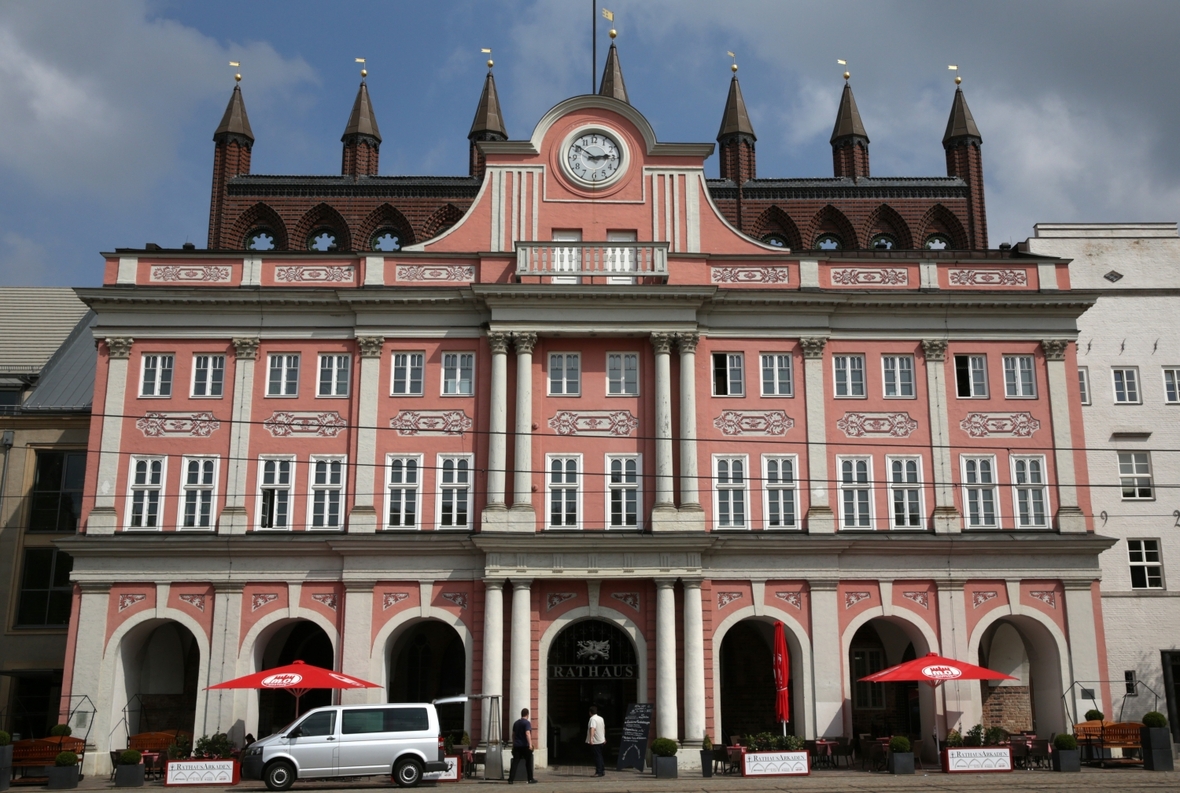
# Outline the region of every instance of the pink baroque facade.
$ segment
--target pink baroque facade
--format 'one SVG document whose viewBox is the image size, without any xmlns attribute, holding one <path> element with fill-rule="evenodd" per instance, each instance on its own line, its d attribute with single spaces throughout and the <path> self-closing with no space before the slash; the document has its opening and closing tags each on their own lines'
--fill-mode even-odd
<svg viewBox="0 0 1180 793">
<path fill-rule="evenodd" d="M 103 287 L 78 291 L 98 315 L 99 358 L 82 534 L 58 544 L 72 554 L 78 591 L 64 691 L 96 701 L 97 757 L 138 728 L 265 735 L 292 717 L 286 700 L 244 691 L 205 691 L 212 683 L 301 658 L 376 682 L 381 688 L 343 694 L 345 702 L 413 701 L 460 693 L 501 695 L 505 723 L 524 706 L 533 709 L 542 763 L 574 751 L 591 700 L 617 729 L 628 702 L 655 703 L 655 734 L 685 742 L 778 728 L 766 710 L 772 623 L 787 626 L 795 733 L 805 737 L 966 729 L 982 719 L 992 689 L 972 683 L 907 692 L 856 684 L 857 677 L 928 651 L 989 665 L 1014 676 L 1039 734 L 1064 731 L 1086 688 L 1108 707 L 1097 554 L 1108 545 L 1091 524 L 1075 355 L 1076 321 L 1091 299 L 1071 292 L 1068 261 L 1004 251 L 810 251 L 802 254 L 744 237 L 713 204 L 703 172 L 712 144 L 664 144 L 634 107 L 611 97 L 580 96 L 550 109 L 527 140 L 479 142 L 487 166 L 478 198 L 444 235 L 386 254 L 128 250 L 108 255 Z M 569 165 L 575 140 L 611 139 L 618 166 L 598 184 Z M 484 739 L 490 714 L 477 699 L 444 713 L 444 727 Z M 130 701 L 161 703 L 120 726 Z"/>
</svg>

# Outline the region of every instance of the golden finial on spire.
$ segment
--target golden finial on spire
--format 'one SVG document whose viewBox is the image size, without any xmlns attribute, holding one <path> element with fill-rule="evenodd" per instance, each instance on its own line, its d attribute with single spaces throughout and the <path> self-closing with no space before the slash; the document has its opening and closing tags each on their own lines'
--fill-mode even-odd
<svg viewBox="0 0 1180 793">
<path fill-rule="evenodd" d="M 602 16 L 609 21 L 613 23 L 614 21 L 614 13 L 604 8 L 602 10 Z M 613 28 L 609 31 L 609 36 L 613 41 L 617 36 L 617 30 Z"/>
<path fill-rule="evenodd" d="M 955 82 L 957 86 L 961 84 L 962 80 L 961 76 L 957 73 L 959 69 L 958 65 L 953 65 L 948 65 L 948 70 L 955 71 L 956 73 L 954 82 Z"/>
<path fill-rule="evenodd" d="M 731 70 L 735 75 L 738 70 L 738 66 L 736 62 L 736 57 L 735 53 L 731 51 L 727 51 L 727 55 L 733 59 L 733 62 L 731 66 Z"/>
<path fill-rule="evenodd" d="M 366 58 L 355 58 L 356 63 L 362 64 L 361 72 L 362 79 L 367 77 Z"/>
<path fill-rule="evenodd" d="M 236 68 L 240 66 L 240 62 L 236 61 L 230 61 L 229 65 Z M 235 81 L 240 82 L 243 76 L 239 73 L 235 73 Z"/>
<path fill-rule="evenodd" d="M 847 81 L 850 79 L 850 72 L 846 70 L 843 74 L 844 79 Z M 837 64 L 847 66 L 847 61 L 843 59 L 837 59 Z"/>
<path fill-rule="evenodd" d="M 494 62 L 490 56 L 487 60 L 487 66 L 489 70 L 493 68 Z M 481 48 L 481 52 L 486 54 L 491 55 L 493 49 L 489 48 Z"/>
</svg>

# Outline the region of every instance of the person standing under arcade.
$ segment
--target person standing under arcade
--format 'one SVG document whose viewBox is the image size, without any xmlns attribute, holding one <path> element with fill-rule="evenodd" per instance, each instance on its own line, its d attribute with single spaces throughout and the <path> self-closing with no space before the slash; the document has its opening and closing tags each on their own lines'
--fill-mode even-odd
<svg viewBox="0 0 1180 793">
<path fill-rule="evenodd" d="M 529 784 L 536 783 L 534 776 L 534 750 L 531 723 L 528 718 L 530 712 L 528 708 L 523 708 L 521 712 L 521 718 L 516 721 L 512 727 L 513 744 L 508 783 L 512 784 L 515 780 L 516 772 L 522 760 L 525 764 Z"/>
<path fill-rule="evenodd" d="M 605 724 L 603 718 L 597 715 L 597 706 L 591 706 L 587 734 L 586 743 L 590 745 L 594 759 L 596 772 L 595 777 L 605 777 L 603 752 L 605 741 Z"/>
</svg>

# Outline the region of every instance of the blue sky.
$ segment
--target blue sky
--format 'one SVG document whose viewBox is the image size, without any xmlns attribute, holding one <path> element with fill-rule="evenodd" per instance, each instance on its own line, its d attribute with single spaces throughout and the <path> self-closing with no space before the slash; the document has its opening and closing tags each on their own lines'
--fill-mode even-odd
<svg viewBox="0 0 1180 793">
<path fill-rule="evenodd" d="M 527 137 L 537 119 L 554 103 L 591 88 L 591 3 L 583 0 L 461 0 L 362 2 L 125 0 L 9 2 L 0 5 L 0 285 L 95 285 L 101 276 L 101 251 L 153 242 L 175 248 L 187 240 L 203 247 L 207 232 L 213 134 L 234 82 L 228 60 L 242 61 L 243 89 L 255 136 L 253 173 L 339 173 L 341 136 L 359 79 L 355 57 L 368 58 L 370 91 L 383 138 L 382 174 L 465 174 L 467 133 L 485 70 L 480 47 L 493 47 L 498 85 L 510 136 Z M 1058 1 L 969 3 L 846 0 L 842 3 L 771 0 L 605 0 L 616 15 L 621 58 L 632 103 L 649 118 L 663 141 L 714 141 L 729 79 L 728 49 L 738 53 L 742 85 L 758 136 L 759 176 L 831 176 L 829 138 L 842 82 L 836 58 L 848 59 L 854 91 L 869 135 L 874 176 L 946 174 L 940 142 L 954 88 L 946 64 L 957 63 L 983 139 L 991 244 L 1027 238 L 1035 222 L 1176 220 L 1180 214 L 1180 150 L 1173 142 L 1180 119 L 1174 84 L 1180 53 L 1173 43 L 1180 30 L 1180 3 Z M 608 44 L 606 23 L 599 19 L 599 68 Z"/>
</svg>

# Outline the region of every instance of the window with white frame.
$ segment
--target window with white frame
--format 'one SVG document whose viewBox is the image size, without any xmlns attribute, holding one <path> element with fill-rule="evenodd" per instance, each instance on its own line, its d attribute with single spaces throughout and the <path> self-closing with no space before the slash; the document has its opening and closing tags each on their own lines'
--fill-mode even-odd
<svg viewBox="0 0 1180 793">
<path fill-rule="evenodd" d="M 888 398 L 911 398 L 915 396 L 914 381 L 914 359 L 912 355 L 883 355 L 882 359 L 884 390 L 884 396 Z"/>
<path fill-rule="evenodd" d="M 268 355 L 268 377 L 267 396 L 273 397 L 290 396 L 297 396 L 300 358 L 299 354 L 281 353 Z"/>
<path fill-rule="evenodd" d="M 729 353 L 720 352 L 712 354 L 713 382 L 713 396 L 744 396 L 744 384 L 743 355 L 739 353 Z"/>
<path fill-rule="evenodd" d="M 174 362 L 174 356 L 170 354 L 151 353 L 142 355 L 142 374 L 140 395 L 146 397 L 171 397 Z"/>
<path fill-rule="evenodd" d="M 224 355 L 199 354 L 194 355 L 192 397 L 223 397 L 225 359 Z"/>
<path fill-rule="evenodd" d="M 185 529 L 210 529 L 214 527 L 214 515 L 213 511 L 217 478 L 217 465 L 218 461 L 216 457 L 184 457 L 183 461 L 182 486 L 181 527 Z"/>
<path fill-rule="evenodd" d="M 549 502 L 549 512 L 548 527 L 552 529 L 577 529 L 580 525 L 580 455 L 549 455 L 547 460 L 548 466 L 547 478 Z"/>
<path fill-rule="evenodd" d="M 1078 367 L 1078 377 L 1080 401 L 1083 406 L 1087 406 L 1091 404 L 1091 394 L 1088 367 Z"/>
<path fill-rule="evenodd" d="M 474 353 L 467 352 L 463 353 L 443 353 L 443 395 L 473 395 L 473 387 Z"/>
<path fill-rule="evenodd" d="M 897 529 L 922 529 L 923 521 L 921 471 L 921 459 L 916 457 L 890 457 L 887 461 L 889 468 L 889 488 L 891 508 L 891 527 Z"/>
<path fill-rule="evenodd" d="M 420 456 L 391 456 L 387 459 L 386 486 L 386 527 L 390 529 L 419 529 L 420 479 Z"/>
<path fill-rule="evenodd" d="M 311 456 L 310 461 L 310 526 L 314 529 L 339 529 L 343 527 L 343 501 L 346 467 L 346 459 L 339 457 L 329 457 Z"/>
<path fill-rule="evenodd" d="M 1129 367 L 1112 369 L 1114 392 L 1114 400 L 1116 404 L 1138 404 L 1140 400 L 1137 368 Z"/>
<path fill-rule="evenodd" d="M 865 360 L 863 355 L 834 355 L 833 360 L 836 397 L 862 397 L 866 395 L 865 387 L 864 366 Z"/>
<path fill-rule="evenodd" d="M 351 356 L 344 354 L 320 354 L 319 359 L 319 376 L 317 396 L 322 397 L 343 397 L 349 394 L 349 377 Z"/>
<path fill-rule="evenodd" d="M 857 681 L 854 687 L 854 707 L 859 710 L 871 709 L 878 710 L 885 708 L 884 685 L 879 683 L 861 682 L 862 678 L 880 671 L 884 668 L 883 652 L 879 649 L 861 648 L 853 647 L 852 654 L 853 679 Z"/>
<path fill-rule="evenodd" d="M 166 462 L 166 457 L 131 457 L 130 496 L 131 503 L 127 519 L 127 527 L 133 529 L 161 529 L 161 514 Z"/>
<path fill-rule="evenodd" d="M 1012 457 L 1012 470 L 1016 512 L 1016 523 L 1018 528 L 1049 528 L 1048 496 L 1045 472 L 1045 460 L 1042 456 Z"/>
<path fill-rule="evenodd" d="M 841 497 L 841 529 L 855 529 L 872 528 L 871 461 L 866 456 L 856 458 L 837 458 L 839 473 L 839 489 Z"/>
<path fill-rule="evenodd" d="M 1163 589 L 1163 572 L 1159 541 L 1154 539 L 1127 539 L 1132 589 Z"/>
<path fill-rule="evenodd" d="M 988 394 L 986 355 L 954 355 L 956 382 L 956 393 L 959 398 L 987 398 Z"/>
<path fill-rule="evenodd" d="M 422 396 L 424 392 L 424 352 L 393 352 L 392 386 L 391 391 L 392 395 Z"/>
<path fill-rule="evenodd" d="M 1030 355 L 1010 355 L 1003 357 L 1003 361 L 1005 380 L 1005 395 L 1009 398 L 1031 398 L 1036 396 L 1034 370 L 1033 366 L 1034 358 Z"/>
<path fill-rule="evenodd" d="M 293 457 L 282 457 L 278 458 L 263 458 L 260 462 L 260 507 L 259 528 L 264 529 L 273 529 L 280 530 L 291 529 L 292 490 L 295 462 Z"/>
<path fill-rule="evenodd" d="M 566 353 L 549 353 L 549 395 L 580 396 L 580 353 Z"/>
<path fill-rule="evenodd" d="M 472 455 L 440 455 L 438 459 L 438 529 L 459 529 L 470 530 L 472 526 L 471 492 L 472 484 Z"/>
<path fill-rule="evenodd" d="M 716 527 L 721 528 L 747 528 L 747 504 L 746 500 L 747 484 L 747 458 L 743 456 L 716 456 L 714 460 L 714 476 L 716 507 Z"/>
<path fill-rule="evenodd" d="M 1180 404 L 1180 368 L 1172 367 L 1165 367 L 1163 371 L 1165 402 L 1168 404 Z"/>
<path fill-rule="evenodd" d="M 1118 452 L 1118 461 L 1122 496 L 1122 500 L 1149 500 L 1154 498 L 1149 452 Z"/>
<path fill-rule="evenodd" d="M 606 459 L 607 466 L 608 504 L 608 527 L 612 529 L 638 529 L 640 525 L 640 498 L 639 475 L 640 459 L 638 455 L 608 455 Z"/>
<path fill-rule="evenodd" d="M 638 395 L 639 391 L 638 366 L 638 353 L 607 353 L 607 371 L 608 395 Z"/>
<path fill-rule="evenodd" d="M 799 527 L 797 520 L 796 488 L 797 484 L 795 472 L 797 461 L 796 456 L 763 455 L 763 483 L 765 511 L 765 525 L 767 529 L 795 529 Z"/>
<path fill-rule="evenodd" d="M 998 501 L 994 457 L 988 456 L 984 457 L 962 456 L 964 497 L 967 510 L 965 517 L 967 528 L 995 528 L 999 527 L 997 507 Z"/>
<path fill-rule="evenodd" d="M 790 353 L 761 353 L 762 396 L 793 396 L 792 357 Z"/>
</svg>

